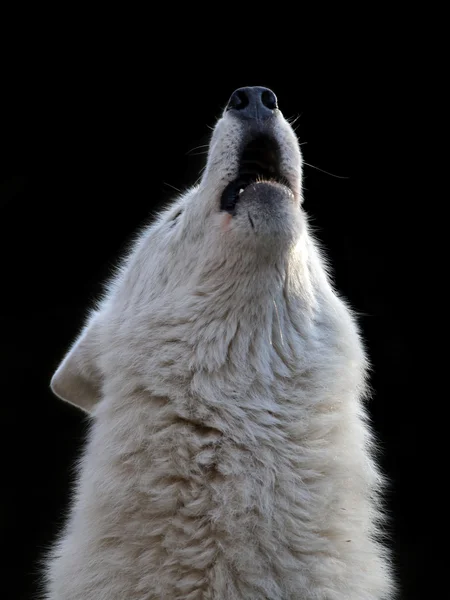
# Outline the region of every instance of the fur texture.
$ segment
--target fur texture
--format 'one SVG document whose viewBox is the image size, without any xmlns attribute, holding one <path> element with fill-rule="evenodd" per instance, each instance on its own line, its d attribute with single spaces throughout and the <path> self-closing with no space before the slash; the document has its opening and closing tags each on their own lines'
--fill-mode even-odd
<svg viewBox="0 0 450 600">
<path fill-rule="evenodd" d="M 212 135 L 206 168 L 200 183 L 175 201 L 139 238 L 51 381 L 54 393 L 90 413 L 92 422 L 67 523 L 46 564 L 46 599 L 51 600 L 376 600 L 392 598 L 393 588 L 388 557 L 379 536 L 382 511 L 379 501 L 382 482 L 374 460 L 372 439 L 363 404 L 366 387 L 366 355 L 350 309 L 335 293 L 301 205 L 302 160 L 297 138 L 278 109 L 270 128 L 281 150 L 281 168 L 293 191 L 259 203 L 257 190 L 246 194 L 233 217 L 218 208 L 222 190 L 237 176 L 240 145 L 246 125 L 225 111 Z"/>
</svg>

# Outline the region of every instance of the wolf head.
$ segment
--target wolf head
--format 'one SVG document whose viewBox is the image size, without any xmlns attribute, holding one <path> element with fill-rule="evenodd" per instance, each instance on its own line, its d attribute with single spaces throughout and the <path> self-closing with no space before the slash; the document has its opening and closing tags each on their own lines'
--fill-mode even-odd
<svg viewBox="0 0 450 600">
<path fill-rule="evenodd" d="M 217 337 L 218 323 L 234 312 L 233 331 L 238 327 L 237 323 L 247 315 L 255 327 L 264 326 L 258 315 L 272 311 L 277 293 L 288 293 L 304 299 L 304 310 L 310 309 L 314 301 L 311 286 L 315 271 L 307 266 L 310 261 L 306 218 L 302 209 L 302 158 L 297 137 L 278 107 L 277 98 L 271 90 L 261 87 L 248 87 L 235 90 L 212 133 L 206 165 L 199 183 L 177 198 L 138 238 L 131 252 L 109 285 L 103 300 L 89 318 L 84 328 L 52 378 L 51 387 L 55 394 L 88 412 L 98 400 L 105 373 L 108 351 L 117 348 L 113 358 L 124 356 L 129 367 L 133 360 L 129 347 L 133 339 L 142 345 L 135 352 L 157 351 L 146 346 L 144 331 L 151 337 L 154 325 L 170 328 L 170 323 L 207 321 L 202 330 L 206 345 L 213 346 Z M 171 340 L 186 334 L 173 329 L 164 339 Z M 216 349 L 208 350 L 210 359 L 215 355 L 223 358 L 218 344 Z M 164 355 L 166 345 L 160 340 L 160 352 Z M 225 324 L 223 338 L 228 335 Z"/>
</svg>

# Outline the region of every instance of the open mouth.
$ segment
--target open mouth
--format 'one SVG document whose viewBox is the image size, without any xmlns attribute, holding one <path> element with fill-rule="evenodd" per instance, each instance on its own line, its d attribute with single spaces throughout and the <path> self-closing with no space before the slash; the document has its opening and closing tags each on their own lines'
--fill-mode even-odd
<svg viewBox="0 0 450 600">
<path fill-rule="evenodd" d="M 283 185 L 289 188 L 289 181 L 280 173 L 280 149 L 275 139 L 264 133 L 254 137 L 243 146 L 239 163 L 239 170 L 238 177 L 233 181 L 228 184 L 221 196 L 221 210 L 234 214 L 237 205 L 240 197 L 246 187 L 255 182 L 272 182 Z"/>
</svg>

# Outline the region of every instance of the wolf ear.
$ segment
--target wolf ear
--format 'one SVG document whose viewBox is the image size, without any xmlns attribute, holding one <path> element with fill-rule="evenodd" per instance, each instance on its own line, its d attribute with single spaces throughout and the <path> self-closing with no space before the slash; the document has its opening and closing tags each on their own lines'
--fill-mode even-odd
<svg viewBox="0 0 450 600">
<path fill-rule="evenodd" d="M 90 413 L 100 398 L 102 377 L 97 365 L 97 359 L 99 355 L 99 336 L 98 315 L 94 314 L 84 328 L 69 350 L 51 379 L 50 386 L 53 393 L 61 399 L 77 407 L 85 412 Z"/>
</svg>

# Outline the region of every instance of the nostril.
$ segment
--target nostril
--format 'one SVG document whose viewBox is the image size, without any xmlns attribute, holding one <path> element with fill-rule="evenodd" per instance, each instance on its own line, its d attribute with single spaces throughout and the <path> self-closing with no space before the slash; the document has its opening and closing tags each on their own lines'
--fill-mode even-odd
<svg viewBox="0 0 450 600">
<path fill-rule="evenodd" d="M 235 117 L 242 120 L 262 121 L 273 116 L 278 107 L 276 95 L 268 88 L 257 86 L 251 87 L 242 87 L 235 90 L 231 95 L 226 110 L 232 111 Z"/>
<path fill-rule="evenodd" d="M 261 97 L 261 101 L 263 105 L 267 108 L 271 110 L 273 110 L 277 108 L 277 99 L 274 93 L 270 90 L 264 90 L 262 93 Z"/>
<path fill-rule="evenodd" d="M 249 105 L 249 100 L 248 96 L 244 90 L 239 90 L 234 93 L 230 99 L 229 104 L 229 108 L 239 110 L 245 109 Z"/>
</svg>

